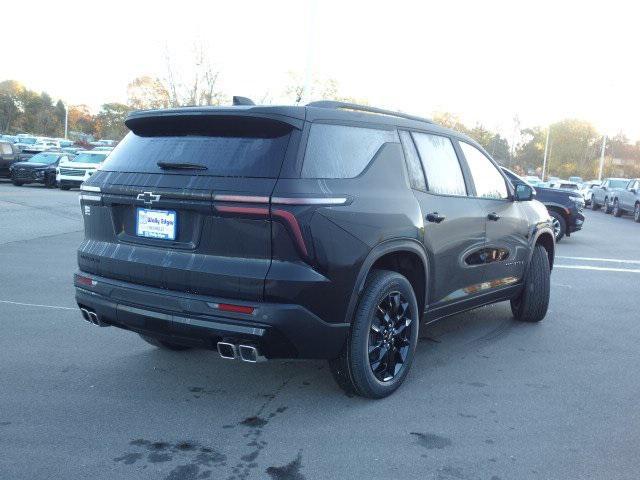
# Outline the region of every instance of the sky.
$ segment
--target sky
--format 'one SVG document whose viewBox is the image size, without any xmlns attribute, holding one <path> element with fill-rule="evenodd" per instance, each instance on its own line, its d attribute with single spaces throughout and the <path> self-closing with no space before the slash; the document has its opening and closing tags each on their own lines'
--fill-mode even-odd
<svg viewBox="0 0 640 480">
<path fill-rule="evenodd" d="M 1 6 L 3 19 L 1 57 L 11 51 L 11 62 L 0 62 L 0 80 L 15 79 L 34 90 L 43 91 L 70 104 L 86 104 L 95 109 L 105 102 L 126 102 L 126 84 L 141 75 L 165 77 L 167 53 L 177 69 L 188 76 L 194 44 L 204 45 L 219 76 L 220 87 L 228 94 L 281 101 L 292 74 L 313 80 L 336 79 L 341 95 L 367 99 L 373 105 L 429 117 L 435 110 L 456 113 L 469 125 L 479 122 L 510 137 L 516 116 L 522 127 L 548 124 L 568 117 L 589 120 L 600 132 L 610 135 L 623 131 L 633 140 L 640 140 L 640 113 L 639 6 L 630 1 L 585 2 L 561 1 L 452 1 L 440 2 L 317 0 L 279 1 L 146 1 L 94 0 L 90 2 L 13 0 Z"/>
</svg>

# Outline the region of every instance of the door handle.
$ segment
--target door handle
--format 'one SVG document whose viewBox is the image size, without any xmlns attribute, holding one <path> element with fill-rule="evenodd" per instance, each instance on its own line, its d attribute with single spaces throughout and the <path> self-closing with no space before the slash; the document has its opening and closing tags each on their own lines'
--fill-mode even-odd
<svg viewBox="0 0 640 480">
<path fill-rule="evenodd" d="M 439 215 L 438 212 L 431 212 L 433 213 L 428 213 L 426 216 L 427 221 L 434 223 L 440 223 L 446 219 L 446 217 L 442 215 Z"/>
<path fill-rule="evenodd" d="M 487 217 L 488 219 L 494 221 L 498 221 L 500 218 L 501 217 L 494 212 L 492 212 L 487 215 Z"/>
</svg>

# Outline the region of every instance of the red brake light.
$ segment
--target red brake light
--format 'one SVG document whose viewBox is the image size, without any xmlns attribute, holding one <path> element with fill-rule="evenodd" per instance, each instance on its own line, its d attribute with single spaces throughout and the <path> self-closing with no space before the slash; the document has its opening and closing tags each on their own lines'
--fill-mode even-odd
<svg viewBox="0 0 640 480">
<path fill-rule="evenodd" d="M 252 314 L 255 310 L 253 307 L 237 305 L 220 303 L 217 308 L 222 311 L 226 311 L 235 313 L 248 314 Z"/>
</svg>

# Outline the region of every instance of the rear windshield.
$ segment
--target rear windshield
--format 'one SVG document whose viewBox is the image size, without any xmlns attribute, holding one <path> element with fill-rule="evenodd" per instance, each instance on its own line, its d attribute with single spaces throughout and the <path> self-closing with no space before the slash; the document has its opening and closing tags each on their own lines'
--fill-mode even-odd
<svg viewBox="0 0 640 480">
<path fill-rule="evenodd" d="M 216 117 L 208 118 L 156 119 L 148 120 L 141 124 L 134 124 L 132 130 L 110 154 L 102 169 L 108 171 L 181 174 L 186 175 L 204 175 L 228 177 L 245 177 L 274 178 L 278 177 L 287 148 L 291 127 L 274 121 L 251 118 Z M 161 168 L 157 162 L 174 165 L 193 164 L 206 168 L 197 169 L 181 168 Z"/>
</svg>

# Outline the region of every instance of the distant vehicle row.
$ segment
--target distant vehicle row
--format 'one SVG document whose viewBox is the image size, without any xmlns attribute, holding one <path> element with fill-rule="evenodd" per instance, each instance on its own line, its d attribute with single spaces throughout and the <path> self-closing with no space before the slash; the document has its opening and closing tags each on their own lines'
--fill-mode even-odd
<svg viewBox="0 0 640 480">
<path fill-rule="evenodd" d="M 64 190 L 77 187 L 98 169 L 113 148 L 116 142 L 111 140 L 101 140 L 93 143 L 93 149 L 90 150 L 69 140 L 41 137 L 25 134 L 20 134 L 15 136 L 5 135 L 0 136 L 0 177 L 10 178 L 14 184 L 18 186 L 30 183 L 40 183 L 50 187 L 58 186 Z"/>
<path fill-rule="evenodd" d="M 525 184 L 534 187 L 534 198 L 544 204 L 551 218 L 556 242 L 560 241 L 565 235 L 569 236 L 573 233 L 582 229 L 585 219 L 583 212 L 585 204 L 583 197 L 578 191 L 571 189 L 553 182 L 547 187 L 542 185 L 548 185 L 535 177 L 530 176 L 522 178 L 517 175 L 513 172 L 503 167 L 502 170 L 514 186 Z"/>
<path fill-rule="evenodd" d="M 13 162 L 8 168 L 9 177 L 14 185 L 21 186 L 25 184 L 38 183 L 50 187 L 58 187 L 64 191 L 78 186 L 98 170 L 110 152 L 104 151 L 89 150 L 81 151 L 76 155 L 53 151 L 46 151 L 34 155 L 25 161 Z"/>
<path fill-rule="evenodd" d="M 598 211 L 602 208 L 605 213 L 613 213 L 614 216 L 620 217 L 624 214 L 632 214 L 635 222 L 640 223 L 640 179 L 608 178 L 603 181 L 602 184 L 592 189 L 591 202 L 591 208 Z"/>
</svg>

